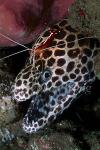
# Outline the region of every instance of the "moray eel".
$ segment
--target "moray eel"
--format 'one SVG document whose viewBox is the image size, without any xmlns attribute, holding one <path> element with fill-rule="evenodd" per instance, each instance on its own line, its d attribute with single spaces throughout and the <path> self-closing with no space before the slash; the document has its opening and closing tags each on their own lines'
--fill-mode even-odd
<svg viewBox="0 0 100 150">
<path fill-rule="evenodd" d="M 49 27 L 41 34 L 36 42 L 33 46 L 30 55 L 29 61 L 26 65 L 21 71 L 15 79 L 15 83 L 13 87 L 13 95 L 14 99 L 18 102 L 25 101 L 31 99 L 31 102 L 25 116 L 23 120 L 23 128 L 27 133 L 31 133 L 36 132 L 47 124 L 50 124 L 59 115 L 66 109 L 70 106 L 70 105 L 77 97 L 85 92 L 89 84 L 91 84 L 95 79 L 94 63 L 94 59 L 97 53 L 97 49 L 99 48 L 99 41 L 95 38 L 90 37 L 77 30 L 72 28 L 68 23 L 68 19 L 63 19 L 63 20 L 54 25 L 49 28 Z"/>
</svg>

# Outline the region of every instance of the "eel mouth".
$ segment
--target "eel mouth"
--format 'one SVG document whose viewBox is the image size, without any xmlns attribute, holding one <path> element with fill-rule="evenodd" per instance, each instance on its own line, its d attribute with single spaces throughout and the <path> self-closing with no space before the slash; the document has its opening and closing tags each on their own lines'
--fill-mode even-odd
<svg viewBox="0 0 100 150">
<path fill-rule="evenodd" d="M 40 129 L 44 127 L 46 124 L 50 124 L 52 121 L 56 119 L 56 116 L 62 113 L 64 109 L 68 108 L 75 95 L 73 94 L 75 85 L 76 85 L 74 81 L 70 81 L 66 83 L 68 84 L 63 85 L 58 88 L 53 88 L 51 91 L 41 92 L 37 95 L 34 95 L 30 104 L 27 112 L 25 116 L 24 115 L 23 124 L 23 129 L 24 129 L 26 133 L 31 133 L 36 132 Z"/>
<path fill-rule="evenodd" d="M 32 98 L 32 100 L 30 104 L 27 112 L 25 116 L 24 115 L 23 124 L 23 129 L 24 129 L 26 133 L 30 133 L 38 131 L 40 128 L 44 127 L 45 124 L 47 124 L 46 118 L 47 118 L 50 111 L 50 107 L 49 103 L 50 99 L 50 92 L 49 95 L 47 91 L 46 93 L 39 93 L 38 95 L 34 95 Z"/>
</svg>

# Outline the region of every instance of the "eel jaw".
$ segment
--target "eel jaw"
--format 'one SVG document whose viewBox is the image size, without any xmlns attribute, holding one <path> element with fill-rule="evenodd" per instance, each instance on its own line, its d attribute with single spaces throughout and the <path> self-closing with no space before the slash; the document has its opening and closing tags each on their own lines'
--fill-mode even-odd
<svg viewBox="0 0 100 150">
<path fill-rule="evenodd" d="M 61 86 L 61 87 L 53 89 L 53 90 L 48 93 L 49 92 L 39 93 L 39 94 L 34 96 L 32 99 L 31 103 L 27 112 L 23 120 L 23 128 L 25 131 L 25 132 L 30 134 L 34 132 L 36 132 L 40 129 L 44 127 L 46 124 L 50 124 L 53 120 L 55 120 L 58 115 L 62 113 L 64 109 L 68 108 L 71 103 L 76 96 L 75 92 L 77 85 L 74 81 L 70 81 L 66 84 Z M 74 94 L 71 93 L 74 92 Z"/>
</svg>

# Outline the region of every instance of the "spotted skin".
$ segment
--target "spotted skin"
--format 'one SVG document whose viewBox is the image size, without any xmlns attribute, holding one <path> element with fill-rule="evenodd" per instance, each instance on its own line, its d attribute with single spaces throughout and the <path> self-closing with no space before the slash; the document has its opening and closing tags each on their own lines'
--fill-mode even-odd
<svg viewBox="0 0 100 150">
<path fill-rule="evenodd" d="M 31 98 L 31 102 L 28 110 L 23 120 L 23 129 L 28 133 L 32 133 L 37 131 L 42 128 L 47 124 L 51 123 L 56 117 L 69 107 L 72 101 L 77 98 L 80 94 L 85 92 L 87 87 L 89 83 L 93 82 L 95 80 L 94 61 L 94 57 L 96 53 L 96 47 L 99 47 L 98 41 L 93 38 L 89 38 L 84 34 L 74 29 L 67 23 L 67 19 L 64 20 L 51 27 L 46 29 L 40 36 L 33 48 L 30 55 L 29 62 L 25 67 L 18 75 L 15 80 L 15 83 L 13 89 L 13 95 L 15 100 L 19 102 L 27 100 Z"/>
</svg>

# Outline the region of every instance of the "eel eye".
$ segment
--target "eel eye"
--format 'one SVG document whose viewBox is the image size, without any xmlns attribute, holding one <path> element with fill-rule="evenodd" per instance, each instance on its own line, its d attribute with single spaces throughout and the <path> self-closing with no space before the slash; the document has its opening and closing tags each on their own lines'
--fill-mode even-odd
<svg viewBox="0 0 100 150">
<path fill-rule="evenodd" d="M 49 69 L 47 70 L 48 69 L 44 70 L 43 74 L 42 75 L 43 82 L 44 81 L 50 80 L 49 79 L 51 76 L 51 71 Z"/>
</svg>

